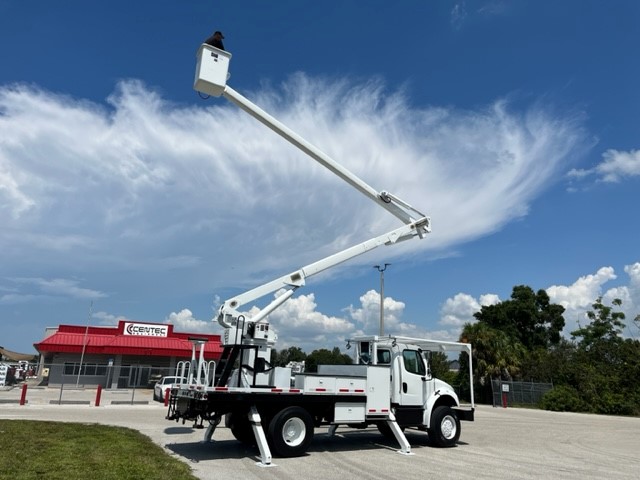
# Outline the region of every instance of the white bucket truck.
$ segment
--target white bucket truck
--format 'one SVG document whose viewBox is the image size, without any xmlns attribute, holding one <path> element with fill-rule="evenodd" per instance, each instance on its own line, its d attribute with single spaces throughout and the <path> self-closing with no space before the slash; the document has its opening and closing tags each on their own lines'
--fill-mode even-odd
<svg viewBox="0 0 640 480">
<path fill-rule="evenodd" d="M 174 386 L 170 398 L 167 418 L 171 420 L 194 421 L 196 426 L 204 427 L 203 421 L 209 422 L 205 438 L 210 439 L 223 417 L 235 437 L 240 441 L 259 446 L 262 465 L 271 465 L 272 453 L 286 457 L 301 455 L 308 449 L 316 427 L 327 426 L 332 434 L 340 424 L 359 429 L 376 425 L 381 433 L 397 439 L 401 453 L 410 454 L 411 448 L 403 432 L 406 427 L 426 431 L 433 445 L 444 447 L 455 445 L 460 437 L 460 420 L 474 420 L 473 382 L 470 381 L 471 405 L 462 407 L 453 388 L 430 374 L 429 352 L 465 352 L 469 359 L 469 378 L 472 374 L 470 344 L 393 336 L 360 336 L 350 339 L 347 346 L 355 350 L 355 365 L 319 365 L 317 373 L 296 374 L 291 383 L 291 368 L 273 367 L 269 364 L 270 351 L 277 338 L 267 322 L 268 315 L 285 302 L 311 276 L 382 245 L 392 245 L 415 237 L 424 238 L 430 231 L 430 219 L 391 193 L 376 190 L 238 93 L 226 84 L 231 54 L 203 43 L 199 50 L 194 88 L 201 93 L 227 98 L 402 221 L 401 227 L 334 254 L 228 300 L 219 309 L 217 320 L 224 328 L 223 352 L 212 379 L 202 357 L 196 363 L 195 346 L 189 374 L 190 383 Z M 245 305 L 274 292 L 280 292 L 272 302 L 250 317 L 238 310 Z"/>
</svg>

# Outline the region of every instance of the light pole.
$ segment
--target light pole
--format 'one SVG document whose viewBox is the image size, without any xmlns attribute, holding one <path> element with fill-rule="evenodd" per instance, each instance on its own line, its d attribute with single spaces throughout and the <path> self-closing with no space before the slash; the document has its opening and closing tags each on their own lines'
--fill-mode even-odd
<svg viewBox="0 0 640 480">
<path fill-rule="evenodd" d="M 376 268 L 380 273 L 380 336 L 384 335 L 384 272 L 391 263 L 385 263 L 381 266 L 376 264 L 373 268 Z"/>
</svg>

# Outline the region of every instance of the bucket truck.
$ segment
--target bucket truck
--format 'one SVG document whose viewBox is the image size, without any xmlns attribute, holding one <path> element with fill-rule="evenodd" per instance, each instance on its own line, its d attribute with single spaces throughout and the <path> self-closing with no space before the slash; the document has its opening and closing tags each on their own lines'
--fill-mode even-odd
<svg viewBox="0 0 640 480">
<path fill-rule="evenodd" d="M 432 444 L 443 447 L 456 445 L 461 431 L 460 420 L 474 420 L 473 382 L 470 381 L 471 405 L 462 407 L 453 387 L 432 376 L 429 362 L 431 352 L 466 352 L 469 357 L 469 375 L 472 379 L 471 344 L 394 336 L 357 336 L 348 341 L 347 348 L 353 348 L 355 365 L 319 365 L 317 373 L 300 373 L 292 378 L 290 368 L 269 365 L 270 349 L 278 338 L 268 322 L 268 316 L 290 298 L 297 289 L 305 285 L 307 278 L 380 246 L 388 246 L 414 238 L 423 239 L 430 231 L 430 218 L 388 191 L 378 191 L 227 85 L 231 53 L 203 43 L 198 51 L 194 89 L 209 96 L 226 98 L 322 165 L 400 220 L 401 226 L 303 267 L 227 300 L 219 308 L 217 320 L 224 329 L 222 355 L 213 375 L 188 375 L 193 381 L 177 385 L 171 391 L 167 419 L 184 422 L 188 420 L 201 427 L 208 422 L 205 438 L 209 441 L 223 418 L 237 440 L 259 447 L 262 466 L 272 465 L 272 452 L 281 457 L 299 456 L 308 450 L 316 427 L 327 426 L 331 435 L 340 424 L 357 429 L 375 425 L 381 433 L 397 441 L 403 454 L 411 454 L 411 447 L 404 434 L 405 427 L 426 431 Z M 273 301 L 250 317 L 242 311 L 247 305 L 269 294 L 276 294 Z M 205 365 L 191 365 L 199 373 L 208 369 Z"/>
</svg>

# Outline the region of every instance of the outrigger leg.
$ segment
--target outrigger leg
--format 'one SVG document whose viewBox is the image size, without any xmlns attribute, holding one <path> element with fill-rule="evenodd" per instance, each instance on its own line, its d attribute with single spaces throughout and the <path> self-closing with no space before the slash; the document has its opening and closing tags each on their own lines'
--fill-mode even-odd
<svg viewBox="0 0 640 480">
<path fill-rule="evenodd" d="M 276 466 L 271 463 L 272 458 L 265 434 L 261 424 L 261 418 L 255 406 L 251 406 L 248 416 L 261 456 L 261 462 L 256 463 L 259 466 L 265 467 Z"/>
<path fill-rule="evenodd" d="M 210 442 L 216 428 L 220 422 L 221 420 L 221 415 L 216 415 L 212 417 L 214 418 L 209 419 L 209 425 L 205 433 L 204 440 L 206 442 Z"/>
<path fill-rule="evenodd" d="M 411 452 L 411 447 L 402 430 L 397 423 L 395 417 L 393 413 L 389 412 L 389 417 L 387 421 L 388 426 L 390 427 L 393 433 L 401 448 L 398 452 L 405 455 L 413 455 Z"/>
</svg>

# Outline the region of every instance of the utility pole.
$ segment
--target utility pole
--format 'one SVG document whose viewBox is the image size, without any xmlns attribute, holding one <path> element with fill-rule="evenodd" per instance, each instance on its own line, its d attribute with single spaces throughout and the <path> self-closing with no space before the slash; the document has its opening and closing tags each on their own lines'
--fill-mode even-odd
<svg viewBox="0 0 640 480">
<path fill-rule="evenodd" d="M 86 347 L 88 334 L 89 325 L 91 321 L 93 304 L 93 300 L 91 300 L 87 322 L 83 342 L 79 368 L 77 377 L 76 386 L 77 387 L 79 386 L 79 382 L 82 370 L 83 362 L 85 354 Z"/>
<path fill-rule="evenodd" d="M 384 336 L 384 272 L 391 263 L 385 263 L 381 266 L 376 264 L 373 268 L 376 268 L 380 273 L 380 333 L 379 331 L 380 336 Z"/>
</svg>

